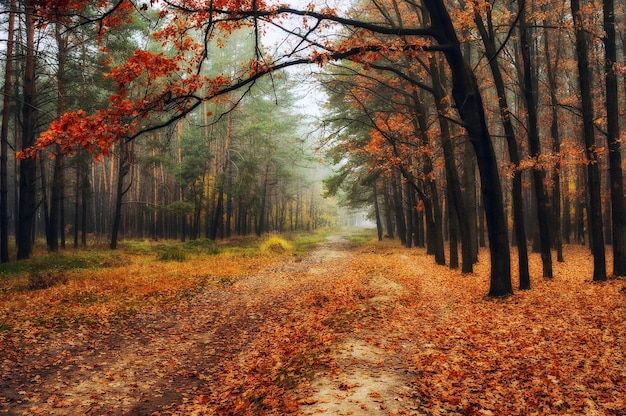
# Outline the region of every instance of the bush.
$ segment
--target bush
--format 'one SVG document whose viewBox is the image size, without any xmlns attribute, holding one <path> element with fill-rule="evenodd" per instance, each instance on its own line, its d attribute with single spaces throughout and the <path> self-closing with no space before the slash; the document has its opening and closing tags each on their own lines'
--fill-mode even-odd
<svg viewBox="0 0 626 416">
<path fill-rule="evenodd" d="M 67 283 L 68 279 L 64 274 L 54 273 L 50 271 L 41 271 L 36 269 L 32 269 L 29 275 L 28 284 L 28 290 L 37 290 L 46 289 L 54 286 L 57 284 L 63 284 Z"/>
<path fill-rule="evenodd" d="M 185 249 L 194 252 L 201 254 L 208 254 L 215 255 L 220 253 L 220 248 L 217 242 L 206 238 L 197 239 L 186 241 L 183 245 Z"/>
<path fill-rule="evenodd" d="M 186 259 L 186 253 L 182 248 L 174 246 L 166 247 L 159 252 L 157 257 L 159 261 L 173 261 L 184 262 Z"/>
<path fill-rule="evenodd" d="M 274 253 L 281 254 L 288 252 L 292 252 L 293 248 L 291 244 L 285 240 L 281 238 L 276 236 L 272 236 L 261 245 L 261 250 L 265 252 L 270 252 Z"/>
</svg>

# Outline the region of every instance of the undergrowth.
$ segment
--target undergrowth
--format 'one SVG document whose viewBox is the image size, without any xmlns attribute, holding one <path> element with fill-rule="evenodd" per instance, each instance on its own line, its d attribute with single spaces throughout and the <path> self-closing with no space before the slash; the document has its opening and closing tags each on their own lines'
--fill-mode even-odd
<svg viewBox="0 0 626 416">
<path fill-rule="evenodd" d="M 182 300 L 209 286 L 221 287 L 231 285 L 240 277 L 273 265 L 287 254 L 302 255 L 313 249 L 320 236 L 292 235 L 284 237 L 274 236 L 268 238 L 244 237 L 218 242 L 206 239 L 199 239 L 182 242 L 122 241 L 114 252 L 103 245 L 48 253 L 40 251 L 29 260 L 15 261 L 0 265 L 0 342 L 5 337 L 33 331 L 60 330 L 81 325 L 104 325 L 130 315 L 144 308 Z"/>
<path fill-rule="evenodd" d="M 347 239 L 354 245 L 358 247 L 366 244 L 371 242 L 376 239 L 376 229 L 355 228 L 351 228 L 344 233 L 346 239 Z"/>
</svg>

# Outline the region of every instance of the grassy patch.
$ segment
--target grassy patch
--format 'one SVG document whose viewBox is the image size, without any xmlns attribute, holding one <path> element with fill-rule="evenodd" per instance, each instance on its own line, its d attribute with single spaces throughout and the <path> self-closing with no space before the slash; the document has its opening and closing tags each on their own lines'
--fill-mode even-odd
<svg viewBox="0 0 626 416">
<path fill-rule="evenodd" d="M 312 234 L 299 234 L 292 236 L 291 242 L 292 244 L 294 253 L 299 256 L 304 255 L 314 250 L 318 244 L 326 240 L 328 233 L 314 233 Z"/>
<path fill-rule="evenodd" d="M 204 254 L 215 255 L 219 254 L 221 250 L 219 244 L 215 241 L 206 238 L 197 239 L 188 241 L 182 244 L 185 250 L 199 254 Z"/>
<path fill-rule="evenodd" d="M 187 257 L 186 253 L 182 247 L 178 246 L 168 246 L 160 250 L 157 254 L 157 259 L 160 261 L 171 261 L 184 262 Z"/>
<path fill-rule="evenodd" d="M 124 241 L 112 252 L 105 246 L 91 246 L 87 249 L 72 249 L 50 254 L 39 251 L 32 259 L 0 265 L 0 342 L 8 337 L 18 337 L 25 332 L 57 331 L 81 325 L 107 325 L 149 307 L 162 305 L 190 297 L 207 286 L 223 287 L 230 285 L 239 278 L 269 267 L 284 258 L 284 253 L 291 253 L 293 249 L 287 239 L 260 239 L 255 236 L 220 242 L 203 239 L 181 242 Z M 262 244 L 267 243 L 265 251 Z"/>
<path fill-rule="evenodd" d="M 376 230 L 359 228 L 357 229 L 352 229 L 348 231 L 350 232 L 345 233 L 345 238 L 349 240 L 353 244 L 358 247 L 366 244 L 371 242 L 372 240 L 376 239 Z"/>
</svg>

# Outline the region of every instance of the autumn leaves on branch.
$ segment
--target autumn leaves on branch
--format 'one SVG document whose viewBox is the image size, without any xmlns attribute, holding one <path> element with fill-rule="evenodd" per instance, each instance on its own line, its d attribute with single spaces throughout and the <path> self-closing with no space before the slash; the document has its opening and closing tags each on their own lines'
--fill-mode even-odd
<svg viewBox="0 0 626 416">
<path fill-rule="evenodd" d="M 268 5 L 261 1 L 231 2 L 212 1 L 202 2 L 181 1 L 147 2 L 120 1 L 116 2 L 100 1 L 95 12 L 91 1 L 66 1 L 42 2 L 36 6 L 40 25 L 62 19 L 69 25 L 98 24 L 100 37 L 135 18 L 153 19 L 158 27 L 152 35 L 153 41 L 168 52 L 136 51 L 130 59 L 118 66 L 110 67 L 107 77 L 115 84 L 117 92 L 111 96 L 109 107 L 91 114 L 78 110 L 64 114 L 39 137 L 35 146 L 25 152 L 22 156 L 32 156 L 56 143 L 64 154 L 82 146 L 93 154 L 106 156 L 112 144 L 122 140 L 131 140 L 145 132 L 163 127 L 187 115 L 204 101 L 211 100 L 248 86 L 264 75 L 291 66 L 313 63 L 319 65 L 348 58 L 366 65 L 378 59 L 382 53 L 392 51 L 397 54 L 416 54 L 430 43 L 419 39 L 409 44 L 397 38 L 383 41 L 370 37 L 367 42 L 353 38 L 340 43 L 320 37 L 333 24 L 349 25 L 369 31 L 398 34 L 398 30 L 336 16 L 335 10 L 326 7 L 317 12 L 312 4 L 302 10 Z M 271 56 L 259 46 L 255 56 L 246 61 L 233 63 L 233 71 L 229 74 L 207 75 L 205 68 L 211 58 L 208 54 L 208 46 L 212 41 L 219 45 L 222 39 L 234 31 L 246 27 L 252 29 L 260 25 L 280 27 L 294 46 L 277 56 Z M 280 22 L 300 16 L 298 31 L 288 29 Z M 430 32 L 423 29 L 400 30 L 400 34 L 425 35 Z"/>
</svg>

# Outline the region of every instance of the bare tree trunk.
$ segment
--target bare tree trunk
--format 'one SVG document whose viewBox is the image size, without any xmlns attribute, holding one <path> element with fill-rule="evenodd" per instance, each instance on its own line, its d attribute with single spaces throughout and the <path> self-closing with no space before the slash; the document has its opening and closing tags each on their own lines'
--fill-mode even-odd
<svg viewBox="0 0 626 416">
<path fill-rule="evenodd" d="M 402 182 L 396 170 L 392 172 L 391 182 L 393 201 L 393 207 L 396 223 L 396 229 L 397 233 L 402 245 L 406 247 L 406 226 L 404 218 L 402 206 L 401 187 L 400 183 Z"/>
<path fill-rule="evenodd" d="M 550 130 L 553 143 L 552 149 L 554 154 L 559 154 L 561 149 L 561 142 L 558 115 L 558 100 L 556 95 L 557 87 L 556 73 L 557 67 L 555 61 L 558 60 L 558 55 L 553 57 L 550 51 L 550 45 L 549 41 L 548 30 L 544 31 L 544 46 L 546 58 L 546 72 L 549 85 L 550 94 L 551 114 L 552 117 Z M 561 163 L 557 161 L 552 174 L 553 187 L 552 200 L 553 239 L 557 254 L 557 262 L 563 262 L 563 235 L 561 215 L 561 192 L 560 179 Z M 547 23 L 543 23 L 547 28 Z M 559 47 L 555 49 L 559 52 Z"/>
<path fill-rule="evenodd" d="M 78 158 L 74 160 L 76 160 L 75 173 L 74 198 L 74 227 L 73 232 L 74 248 L 77 248 L 79 245 L 79 226 L 78 226 L 80 218 L 79 214 L 80 190 L 81 166 Z"/>
<path fill-rule="evenodd" d="M 382 225 L 379 205 L 378 198 L 377 185 L 375 180 L 372 184 L 373 198 L 375 213 L 376 224 L 378 241 L 383 241 L 383 229 Z"/>
<path fill-rule="evenodd" d="M 47 242 L 49 251 L 57 251 L 59 246 L 59 237 L 62 231 L 64 225 L 61 221 L 64 187 L 64 175 L 63 156 L 57 148 L 52 181 L 49 211 L 49 222 L 47 225 Z M 57 115 L 60 116 L 66 111 L 66 93 L 65 69 L 67 57 L 67 41 L 63 36 L 60 23 L 55 23 L 55 37 L 58 51 L 57 54 L 58 59 L 57 76 Z"/>
<path fill-rule="evenodd" d="M 607 137 L 609 153 L 609 164 L 613 241 L 613 274 L 617 276 L 626 276 L 626 209 L 624 197 L 624 191 L 620 137 L 618 92 L 617 77 L 615 70 L 617 58 L 614 0 L 603 0 L 604 28 L 606 34 L 604 39 L 605 51 L 606 108 L 607 114 Z"/>
<path fill-rule="evenodd" d="M 392 213 L 392 205 L 390 196 L 391 190 L 391 184 L 387 181 L 385 183 L 385 191 L 383 195 L 384 197 L 384 203 L 385 211 L 384 209 L 385 222 L 387 230 L 387 234 L 388 238 L 393 239 L 394 237 L 394 227 Z"/>
<path fill-rule="evenodd" d="M 260 237 L 266 230 L 266 220 L 267 200 L 269 184 L 269 179 L 270 167 L 268 162 L 265 167 L 261 199 L 261 206 L 259 212 L 259 217 L 256 229 L 256 235 Z"/>
<path fill-rule="evenodd" d="M 91 193 L 91 186 L 89 178 L 88 167 L 89 167 L 87 159 L 83 163 L 82 167 L 81 184 L 81 243 L 84 248 L 87 244 L 88 220 L 88 204 L 90 199 Z M 89 156 L 85 155 L 86 159 Z"/>
<path fill-rule="evenodd" d="M 119 231 L 121 223 L 121 211 L 123 198 L 130 188 L 130 183 L 125 189 L 124 184 L 124 179 L 130 171 L 130 165 L 128 144 L 122 141 L 120 144 L 118 172 L 118 176 L 116 190 L 116 196 L 111 236 L 110 248 L 113 250 L 117 248 Z"/>
<path fill-rule="evenodd" d="M 574 21 L 576 40 L 576 49 L 582 107 L 583 131 L 587 164 L 586 168 L 587 172 L 589 203 L 588 221 L 590 245 L 594 260 L 593 281 L 602 281 L 607 279 L 606 268 L 605 248 L 603 230 L 601 191 L 600 176 L 598 164 L 598 157 L 596 148 L 593 103 L 591 92 L 591 77 L 589 68 L 587 40 L 583 25 L 579 0 L 570 0 L 572 14 Z"/>
<path fill-rule="evenodd" d="M 520 25 L 521 51 L 523 63 L 523 90 L 527 113 L 528 143 L 531 157 L 537 158 L 541 155 L 541 150 L 538 126 L 536 84 L 533 73 L 533 68 L 531 56 L 531 40 L 526 21 L 526 2 L 522 3 Z M 545 172 L 538 167 L 532 169 L 533 183 L 537 205 L 537 215 L 539 227 L 540 247 L 544 278 L 553 278 L 550 235 L 548 198 L 544 183 Z"/>
<path fill-rule="evenodd" d="M 213 218 L 210 235 L 210 240 L 216 240 L 218 233 L 218 231 L 224 227 L 224 196 L 227 173 L 230 161 L 230 145 L 232 144 L 233 134 L 233 119 L 232 114 L 228 114 L 228 123 L 226 139 L 221 160 L 223 162 L 218 167 L 216 189 L 217 187 L 218 199 Z"/>
<path fill-rule="evenodd" d="M 480 15 L 476 13 L 474 19 L 480 32 L 486 52 L 497 93 L 500 113 L 508 148 L 509 159 L 515 167 L 520 166 L 520 159 L 517 141 L 514 128 L 511 119 L 511 113 L 506 94 L 505 85 L 497 58 L 497 51 L 493 33 L 488 32 Z M 512 197 L 514 230 L 518 252 L 519 288 L 523 290 L 530 289 L 530 277 L 528 259 L 527 239 L 525 230 L 524 219 L 522 189 L 522 172 L 516 171 L 512 179 Z"/>
<path fill-rule="evenodd" d="M 478 231 L 477 196 L 477 186 L 475 178 L 475 155 L 471 143 L 467 140 L 464 145 L 463 154 L 463 191 L 464 201 L 467 211 L 467 216 L 470 227 L 472 258 L 474 264 L 478 262 Z"/>
<path fill-rule="evenodd" d="M 445 116 L 446 107 L 444 101 L 444 91 L 442 81 L 441 69 L 437 61 L 431 58 L 431 75 L 433 78 L 434 90 L 434 99 L 438 111 L 445 168 L 447 185 L 450 216 L 450 228 L 451 238 L 450 253 L 456 257 L 455 263 L 458 268 L 458 255 L 456 245 L 457 229 L 461 238 L 462 273 L 473 273 L 473 257 L 470 227 L 466 207 L 463 200 L 460 182 L 455 162 L 454 151 L 454 144 L 451 139 L 452 135 L 448 120 Z M 453 260 L 451 257 L 450 261 L 453 268 Z"/>
<path fill-rule="evenodd" d="M 27 0 L 25 8 L 26 54 L 23 83 L 22 130 L 22 149 L 27 149 L 35 143 L 36 97 L 36 82 L 35 78 L 36 68 L 35 43 L 35 13 L 33 0 Z M 34 158 L 28 158 L 20 160 L 19 201 L 19 208 L 17 230 L 17 259 L 25 259 L 30 257 L 32 249 L 32 234 L 34 229 L 36 205 L 36 164 Z"/>
<path fill-rule="evenodd" d="M 16 0 L 11 0 L 10 6 L 7 39 L 6 60 L 3 93 L 3 102 L 2 121 L 0 137 L 0 262 L 4 263 L 9 261 L 8 242 L 8 228 L 9 224 L 8 211 L 8 165 L 7 161 L 8 155 L 8 139 L 10 111 L 10 106 L 12 89 L 13 56 L 14 44 L 15 16 Z"/>
<path fill-rule="evenodd" d="M 404 205 L 404 215 L 406 227 L 406 235 L 405 239 L 407 248 L 411 248 L 413 244 L 414 222 L 413 224 L 412 208 L 415 204 L 415 193 L 411 186 L 406 182 L 403 187 L 404 199 L 403 197 Z"/>
<path fill-rule="evenodd" d="M 423 191 L 421 196 L 423 201 L 427 226 L 426 230 L 427 240 L 427 252 L 434 255 L 436 263 L 440 265 L 445 265 L 445 253 L 443 237 L 442 220 L 442 215 L 436 183 L 433 177 L 433 163 L 432 158 L 428 153 L 422 156 L 424 179 Z M 420 145 L 426 148 L 430 145 L 427 138 L 428 124 L 425 110 L 421 100 L 418 94 L 414 93 L 413 98 L 415 109 L 415 115 L 416 123 L 414 128 L 416 136 L 420 137 Z M 409 174 L 404 176 L 408 179 L 411 179 Z"/>
</svg>

